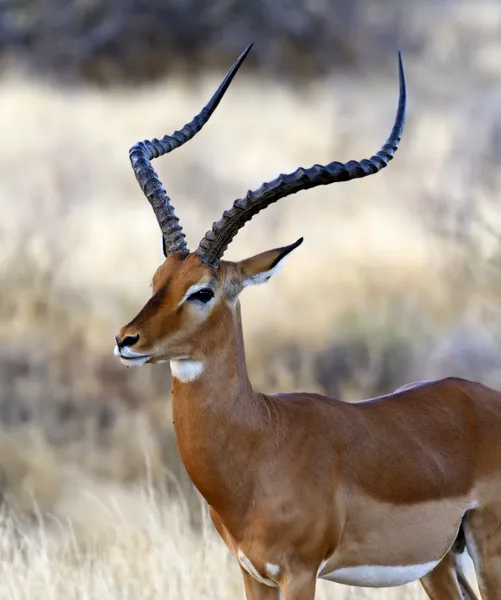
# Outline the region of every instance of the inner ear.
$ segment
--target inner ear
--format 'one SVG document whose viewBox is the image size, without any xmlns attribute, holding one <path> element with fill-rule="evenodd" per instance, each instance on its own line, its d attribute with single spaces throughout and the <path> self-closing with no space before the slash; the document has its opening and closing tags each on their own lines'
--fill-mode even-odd
<svg viewBox="0 0 501 600">
<path fill-rule="evenodd" d="M 241 285 L 243 287 L 265 283 L 277 272 L 282 265 L 285 258 L 304 241 L 302 237 L 293 244 L 264 252 L 242 261 L 238 263 L 241 274 Z"/>
</svg>

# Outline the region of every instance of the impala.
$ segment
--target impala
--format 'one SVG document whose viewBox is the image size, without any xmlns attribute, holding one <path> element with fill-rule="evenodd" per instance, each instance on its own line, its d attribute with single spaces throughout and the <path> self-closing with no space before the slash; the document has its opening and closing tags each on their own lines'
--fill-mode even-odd
<svg viewBox="0 0 501 600">
<path fill-rule="evenodd" d="M 501 599 L 501 394 L 478 383 L 455 378 L 411 384 L 388 395 L 352 404 L 311 393 L 265 395 L 254 390 L 247 374 L 238 294 L 247 286 L 266 283 L 303 239 L 235 263 L 220 259 L 237 232 L 258 212 L 282 198 L 308 188 L 364 177 L 381 171 L 392 158 L 400 140 L 405 120 L 406 92 L 402 62 L 399 54 L 400 95 L 395 122 L 385 145 L 369 159 L 302 168 L 267 183 L 238 200 L 205 235 L 194 252 L 190 252 L 173 206 L 149 161 L 186 143 L 202 128 L 216 108 L 250 49 L 250 45 L 239 57 L 206 107 L 189 123 L 171 136 L 135 144 L 130 151 L 130 160 L 138 182 L 154 210 L 162 232 L 165 259 L 153 276 L 152 296 L 116 338 L 115 353 L 127 367 L 169 361 L 172 374 L 172 408 L 178 449 L 188 475 L 208 504 L 214 526 L 240 565 L 247 600 L 314 600 L 317 577 L 355 586 L 384 587 L 420 580 L 431 599 L 476 598 L 461 569 L 458 557 L 466 548 L 473 559 L 483 599 Z"/>
</svg>

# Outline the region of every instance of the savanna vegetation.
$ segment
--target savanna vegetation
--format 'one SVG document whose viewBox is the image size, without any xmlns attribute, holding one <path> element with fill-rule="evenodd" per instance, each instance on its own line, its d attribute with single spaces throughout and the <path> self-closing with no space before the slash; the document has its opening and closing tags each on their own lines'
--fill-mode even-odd
<svg viewBox="0 0 501 600">
<path fill-rule="evenodd" d="M 250 2 L 183 3 L 130 1 L 125 11 L 117 1 L 0 2 L 0 130 L 3 142 L 0 157 L 0 491 L 2 503 L 0 538 L 0 598 L 61 599 L 232 598 L 242 593 L 238 569 L 206 520 L 205 509 L 180 466 L 171 427 L 168 364 L 126 370 L 112 354 L 114 335 L 147 299 L 152 274 L 162 258 L 160 234 L 153 214 L 134 179 L 126 154 L 133 141 L 173 131 L 196 114 L 249 38 L 256 41 L 252 59 L 245 65 L 210 123 L 194 141 L 155 164 L 181 218 L 191 244 L 195 245 L 223 209 L 248 189 L 300 165 L 368 156 L 382 144 L 392 121 L 397 101 L 396 49 L 403 50 L 409 93 L 408 120 L 399 152 L 385 172 L 364 180 L 317 189 L 285 199 L 258 216 L 239 234 L 226 255 L 235 259 L 305 237 L 305 241 L 270 284 L 245 291 L 242 300 L 248 362 L 253 385 L 267 391 L 306 389 L 328 393 L 349 401 L 388 392 L 411 380 L 459 374 L 501 388 L 500 248 L 501 136 L 501 8 L 496 0 L 441 2 L 311 2 L 306 10 L 300 3 Z M 321 583 L 320 598 L 423 598 L 417 585 L 395 590 L 365 591 Z"/>
</svg>

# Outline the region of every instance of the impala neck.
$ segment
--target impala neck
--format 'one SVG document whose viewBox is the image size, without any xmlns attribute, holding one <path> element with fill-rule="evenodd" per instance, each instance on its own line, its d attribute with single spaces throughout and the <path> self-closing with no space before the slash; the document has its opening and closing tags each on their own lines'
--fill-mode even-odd
<svg viewBox="0 0 501 600">
<path fill-rule="evenodd" d="M 240 304 L 238 303 L 234 311 L 227 310 L 217 327 L 212 333 L 211 338 L 206 341 L 197 355 L 189 359 L 171 361 L 171 369 L 173 378 L 173 402 L 177 405 L 177 398 L 181 396 L 190 403 L 196 402 L 197 407 L 208 406 L 223 411 L 230 409 L 235 410 L 235 404 L 247 403 L 251 396 L 255 396 L 248 377 L 246 364 L 241 321 Z"/>
<path fill-rule="evenodd" d="M 248 486 L 250 482 L 245 481 L 248 462 L 248 450 L 244 441 L 250 431 L 259 432 L 263 429 L 261 421 L 263 412 L 260 408 L 261 396 L 253 391 L 247 374 L 239 303 L 234 311 L 228 310 L 214 332 L 214 338 L 204 345 L 205 350 L 195 359 L 187 361 L 172 361 L 171 366 L 173 375 L 172 392 L 172 405 L 176 438 L 181 457 L 191 479 L 200 492 L 217 511 L 220 503 L 228 505 L 228 498 L 232 497 L 237 489 Z"/>
</svg>

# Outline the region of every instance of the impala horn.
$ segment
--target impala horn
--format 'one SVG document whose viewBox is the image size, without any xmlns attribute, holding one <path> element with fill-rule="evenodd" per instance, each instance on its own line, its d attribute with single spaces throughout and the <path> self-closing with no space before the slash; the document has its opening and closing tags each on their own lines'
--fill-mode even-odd
<svg viewBox="0 0 501 600">
<path fill-rule="evenodd" d="M 323 185 L 365 177 L 376 173 L 385 168 L 397 149 L 404 128 L 406 107 L 406 89 L 404 72 L 400 51 L 398 57 L 399 83 L 400 89 L 398 107 L 394 123 L 390 134 L 382 148 L 369 159 L 358 161 L 351 160 L 347 163 L 333 162 L 325 166 L 317 164 L 307 169 L 299 167 L 294 173 L 280 175 L 271 182 L 263 183 L 256 191 L 248 191 L 245 197 L 235 201 L 230 209 L 224 212 L 222 218 L 213 224 L 212 229 L 205 234 L 198 247 L 196 253 L 203 263 L 216 267 L 228 246 L 239 230 L 259 212 L 280 199 L 303 190 Z"/>
<path fill-rule="evenodd" d="M 129 158 L 137 180 L 146 197 L 152 206 L 163 235 L 163 248 L 165 257 L 174 252 L 188 252 L 184 234 L 169 197 L 151 164 L 151 160 L 159 157 L 183 145 L 197 134 L 207 122 L 215 110 L 224 95 L 235 75 L 251 49 L 251 43 L 239 57 L 228 72 L 223 81 L 208 103 L 197 116 L 180 130 L 165 136 L 161 139 L 146 140 L 135 144 L 129 151 Z"/>
</svg>

